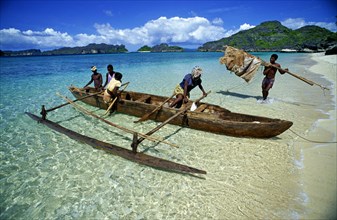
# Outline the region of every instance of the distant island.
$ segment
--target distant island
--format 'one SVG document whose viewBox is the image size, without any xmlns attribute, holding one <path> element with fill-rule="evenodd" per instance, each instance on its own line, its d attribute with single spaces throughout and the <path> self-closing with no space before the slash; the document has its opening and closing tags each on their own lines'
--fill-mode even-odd
<svg viewBox="0 0 337 220">
<path fill-rule="evenodd" d="M 152 47 L 145 45 L 138 49 L 137 52 L 190 52 L 194 51 L 205 52 L 213 52 L 224 51 L 224 46 L 227 45 L 239 48 L 249 52 L 265 52 L 269 51 L 286 52 L 326 52 L 326 54 L 337 54 L 337 33 L 332 32 L 324 28 L 312 25 L 305 26 L 296 30 L 290 29 L 284 26 L 278 21 L 268 21 L 248 30 L 241 31 L 231 36 L 214 41 L 205 43 L 196 50 L 192 49 L 187 49 L 177 46 L 169 46 L 166 42 Z M 32 56 L 55 55 L 88 54 L 99 54 L 122 53 L 128 52 L 124 45 L 110 45 L 102 43 L 98 44 L 93 43 L 86 46 L 80 47 L 65 47 L 58 49 L 42 52 L 38 49 L 34 49 L 17 51 L 0 51 L 0 56 Z"/>
<path fill-rule="evenodd" d="M 128 52 L 124 45 L 110 45 L 102 43 L 103 44 L 97 44 L 93 43 L 86 46 L 80 47 L 65 47 L 53 50 L 41 52 L 40 50 L 36 49 L 25 50 L 17 51 L 0 51 L 0 56 L 29 56 L 60 55 L 66 55 L 87 54 L 102 54 L 119 53 L 123 53 Z"/>
<path fill-rule="evenodd" d="M 220 39 L 216 41 L 208 42 L 199 47 L 198 51 L 206 52 L 223 51 L 225 45 L 236 47 L 248 51 L 253 51 L 257 52 L 270 51 L 297 52 L 323 52 L 330 49 L 336 50 L 337 42 L 337 34 L 326 29 L 313 25 L 305 26 L 296 30 L 289 29 L 277 21 L 267 21 L 269 22 L 264 22 L 252 29 L 241 31 L 229 37 Z"/>
<path fill-rule="evenodd" d="M 182 52 L 185 50 L 181 47 L 177 46 L 169 46 L 169 45 L 165 43 L 161 43 L 163 44 L 156 45 L 152 47 L 150 47 L 146 45 L 137 50 L 139 52 Z"/>
</svg>

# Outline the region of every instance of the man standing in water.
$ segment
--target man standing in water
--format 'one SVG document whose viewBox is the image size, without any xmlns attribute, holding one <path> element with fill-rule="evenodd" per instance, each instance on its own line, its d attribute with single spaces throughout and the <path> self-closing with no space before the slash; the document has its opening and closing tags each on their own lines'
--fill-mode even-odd
<svg viewBox="0 0 337 220">
<path fill-rule="evenodd" d="M 91 70 L 93 73 L 91 76 L 91 80 L 83 87 L 85 88 L 93 82 L 94 82 L 94 86 L 97 91 L 100 91 L 102 88 L 103 81 L 102 76 L 101 74 L 97 72 L 97 70 L 96 66 L 92 66 L 91 69 Z"/>
<path fill-rule="evenodd" d="M 269 92 L 269 91 L 272 87 L 275 80 L 275 76 L 278 69 L 272 66 L 275 66 L 281 68 L 281 65 L 275 62 L 278 58 L 278 55 L 276 54 L 272 54 L 270 58 L 270 65 L 266 66 L 263 72 L 263 73 L 265 76 L 262 83 L 262 90 L 263 100 L 266 100 L 268 96 Z M 288 68 L 287 68 L 283 70 L 279 69 L 279 72 L 282 74 L 286 73 L 288 70 Z"/>
</svg>

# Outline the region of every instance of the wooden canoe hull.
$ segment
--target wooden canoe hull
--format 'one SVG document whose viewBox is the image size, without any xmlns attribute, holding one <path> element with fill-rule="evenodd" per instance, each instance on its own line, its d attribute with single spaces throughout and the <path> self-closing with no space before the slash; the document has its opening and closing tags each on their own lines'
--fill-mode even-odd
<svg viewBox="0 0 337 220">
<path fill-rule="evenodd" d="M 137 163 L 155 168 L 177 172 L 187 173 L 206 174 L 206 171 L 201 170 L 188 166 L 180 164 L 170 161 L 152 156 L 142 153 L 134 153 L 133 151 L 108 143 L 106 143 L 90 137 L 82 135 L 74 131 L 65 128 L 58 124 L 49 120 L 43 120 L 39 117 L 33 114 L 26 112 L 26 114 L 36 121 L 47 126 L 48 127 L 73 139 L 78 141 L 83 142 L 95 148 L 100 149 L 112 154 Z"/>
<path fill-rule="evenodd" d="M 234 113 L 226 109 L 216 105 L 199 102 L 195 111 L 188 111 L 169 122 L 170 124 L 187 127 L 208 132 L 238 137 L 268 138 L 276 136 L 282 133 L 292 126 L 293 123 L 289 121 L 237 113 Z M 128 91 L 124 91 L 121 96 L 121 99 L 118 103 L 116 111 L 120 113 L 141 117 L 145 114 L 150 112 L 163 102 L 168 97 L 159 96 L 150 94 Z M 162 122 L 174 115 L 180 109 L 166 107 L 164 106 L 158 111 L 150 115 L 149 119 L 155 121 Z M 99 95 L 90 97 L 81 101 L 85 103 L 102 109 L 107 109 L 108 105 L 103 100 L 103 95 Z M 69 87 L 69 89 L 76 99 L 94 93 L 94 90 L 84 91 L 74 87 Z"/>
</svg>

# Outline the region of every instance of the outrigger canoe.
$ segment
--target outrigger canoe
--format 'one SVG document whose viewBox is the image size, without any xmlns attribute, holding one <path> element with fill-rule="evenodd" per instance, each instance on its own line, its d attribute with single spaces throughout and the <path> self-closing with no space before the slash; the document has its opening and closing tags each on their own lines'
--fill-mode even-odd
<svg viewBox="0 0 337 220">
<path fill-rule="evenodd" d="M 50 128 L 71 138 L 78 141 L 83 142 L 95 148 L 103 150 L 107 152 L 131 161 L 136 162 L 140 164 L 152 167 L 159 169 L 172 171 L 181 173 L 185 173 L 206 174 L 206 171 L 198 169 L 185 165 L 159 158 L 139 152 L 136 153 L 132 151 L 109 143 L 103 142 L 93 138 L 83 135 L 71 130 L 64 127 L 54 122 L 47 119 L 43 119 L 31 113 L 27 112 L 25 113 L 34 120 L 40 123 L 45 125 Z"/>
<path fill-rule="evenodd" d="M 199 102 L 196 109 L 193 111 L 188 110 L 185 114 L 180 115 L 169 122 L 171 124 L 190 128 L 213 133 L 231 136 L 240 137 L 265 138 L 274 137 L 282 133 L 291 127 L 293 123 L 290 121 L 257 116 L 237 113 L 232 112 L 224 108 L 217 105 L 207 103 Z M 165 101 L 169 98 L 167 97 L 131 91 L 123 91 L 117 105 L 116 112 L 134 116 L 140 117 L 154 110 Z M 180 109 L 168 107 L 164 105 L 156 112 L 150 115 L 148 119 L 160 122 L 162 122 L 166 120 L 177 113 Z M 92 106 L 107 110 L 109 106 L 103 101 L 103 93 L 86 98 L 81 101 Z M 85 90 L 72 86 L 69 89 L 76 99 L 90 95 L 96 92 L 93 88 L 90 88 Z M 170 103 L 173 99 L 169 101 Z"/>
</svg>

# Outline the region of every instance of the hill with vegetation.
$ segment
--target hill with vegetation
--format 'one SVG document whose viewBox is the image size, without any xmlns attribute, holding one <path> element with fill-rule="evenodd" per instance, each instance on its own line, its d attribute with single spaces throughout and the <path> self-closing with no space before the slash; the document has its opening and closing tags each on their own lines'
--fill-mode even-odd
<svg viewBox="0 0 337 220">
<path fill-rule="evenodd" d="M 137 50 L 139 52 L 182 52 L 185 50 L 181 47 L 177 46 L 169 46 L 169 45 L 165 43 L 161 43 L 163 44 L 156 45 L 152 47 L 150 47 L 146 45 Z"/>
<path fill-rule="evenodd" d="M 282 51 L 282 49 L 287 49 L 301 52 L 318 51 L 323 51 L 332 46 L 337 44 L 337 33 L 332 32 L 324 28 L 312 25 L 303 27 L 296 30 L 289 29 L 277 21 L 267 21 L 269 22 L 264 22 L 252 29 L 241 31 L 229 37 L 220 39 L 216 41 L 208 42 L 199 47 L 197 51 L 223 51 L 224 46 L 227 45 L 239 48 L 248 51 Z"/>
<path fill-rule="evenodd" d="M 64 55 L 85 54 L 104 54 L 117 53 L 121 53 L 128 52 L 124 45 L 110 45 L 102 43 L 103 44 L 90 44 L 86 46 L 78 47 L 65 47 L 48 51 L 41 52 L 40 50 L 34 49 L 29 50 L 13 51 L 0 51 L 0 55 L 3 56 L 33 56 L 54 55 Z"/>
</svg>

